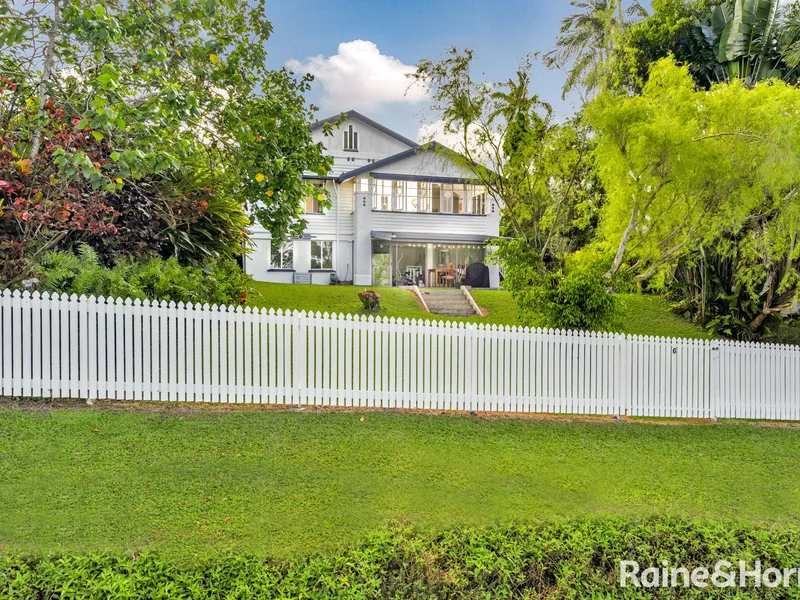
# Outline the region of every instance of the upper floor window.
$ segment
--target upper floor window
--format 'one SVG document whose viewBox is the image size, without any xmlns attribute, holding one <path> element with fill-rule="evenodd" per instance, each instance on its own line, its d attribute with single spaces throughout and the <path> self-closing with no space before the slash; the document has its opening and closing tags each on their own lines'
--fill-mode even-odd
<svg viewBox="0 0 800 600">
<path fill-rule="evenodd" d="M 484 191 L 479 193 L 473 193 L 471 200 L 471 210 L 472 214 L 486 214 L 486 195 Z"/>
<path fill-rule="evenodd" d="M 370 182 L 368 178 L 362 177 L 357 180 L 355 184 L 356 189 L 354 190 L 357 192 L 370 192 Z"/>
<path fill-rule="evenodd" d="M 418 212 L 452 214 L 486 214 L 486 192 L 483 186 L 478 185 L 376 179 L 372 181 L 373 201 L 373 210 L 384 211 Z"/>
<path fill-rule="evenodd" d="M 274 269 L 293 269 L 293 242 L 290 240 L 283 243 L 277 243 L 273 242 L 271 246 L 271 267 Z"/>
<path fill-rule="evenodd" d="M 392 206 L 393 190 L 392 181 L 388 180 L 375 180 L 374 184 L 373 199 L 373 210 L 389 211 L 392 210 Z"/>
<path fill-rule="evenodd" d="M 305 211 L 307 214 L 322 213 L 322 209 L 320 195 L 323 195 L 323 184 L 314 184 L 315 192 L 310 196 L 306 197 L 305 202 Z"/>
<path fill-rule="evenodd" d="M 352 125 L 349 125 L 348 128 L 343 131 L 344 139 L 344 150 L 349 151 L 358 151 L 358 132 L 354 130 Z"/>
</svg>

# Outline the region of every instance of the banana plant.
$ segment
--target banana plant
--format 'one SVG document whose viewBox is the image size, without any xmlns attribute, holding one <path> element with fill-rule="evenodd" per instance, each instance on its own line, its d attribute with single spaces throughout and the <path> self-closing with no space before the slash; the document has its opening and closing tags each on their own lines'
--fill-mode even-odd
<svg viewBox="0 0 800 600">
<path fill-rule="evenodd" d="M 703 74 L 708 83 L 741 79 L 751 86 L 764 79 L 777 78 L 794 83 L 798 82 L 798 64 L 800 60 L 800 14 L 796 8 L 783 8 L 779 0 L 727 0 L 713 9 L 708 20 L 697 24 L 690 32 L 682 46 L 694 74 Z"/>
</svg>

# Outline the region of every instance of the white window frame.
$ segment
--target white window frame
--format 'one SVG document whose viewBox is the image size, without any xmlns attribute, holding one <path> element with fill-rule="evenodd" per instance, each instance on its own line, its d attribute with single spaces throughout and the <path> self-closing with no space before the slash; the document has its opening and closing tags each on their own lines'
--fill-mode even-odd
<svg viewBox="0 0 800 600">
<path fill-rule="evenodd" d="M 316 198 L 319 192 L 315 191 L 310 197 L 306 197 L 304 205 L 304 210 L 305 214 L 324 214 L 324 209 L 320 205 L 320 201 Z M 324 190 L 324 183 L 313 183 L 315 190 Z M 311 201 L 312 208 L 316 208 L 316 210 L 309 211 L 308 209 L 309 201 Z"/>
<path fill-rule="evenodd" d="M 334 262 L 333 257 L 333 241 L 327 240 L 311 240 L 311 270 L 333 270 L 333 266 Z M 328 246 L 329 250 L 326 257 L 325 252 L 320 252 L 320 256 L 315 256 L 315 245 L 317 250 L 321 250 L 323 246 Z M 329 261 L 330 266 L 325 266 L 326 260 Z"/>
<path fill-rule="evenodd" d="M 481 215 L 486 215 L 486 205 L 487 195 L 484 186 L 475 186 L 474 190 L 472 191 L 469 203 L 470 214 Z"/>
<path fill-rule="evenodd" d="M 294 248 L 292 240 L 287 240 L 280 244 L 274 241 L 271 241 L 270 246 L 270 264 L 272 269 L 285 270 L 294 270 Z M 280 264 L 275 264 L 276 253 Z M 284 260 L 288 255 L 288 261 Z"/>
<path fill-rule="evenodd" d="M 347 129 L 343 131 L 344 138 L 343 139 L 343 148 L 345 151 L 358 152 L 358 132 L 354 130 L 353 125 L 349 125 Z"/>
<path fill-rule="evenodd" d="M 394 205 L 393 192 L 393 180 L 375 179 L 373 182 L 373 210 L 382 211 L 391 211 Z"/>
</svg>

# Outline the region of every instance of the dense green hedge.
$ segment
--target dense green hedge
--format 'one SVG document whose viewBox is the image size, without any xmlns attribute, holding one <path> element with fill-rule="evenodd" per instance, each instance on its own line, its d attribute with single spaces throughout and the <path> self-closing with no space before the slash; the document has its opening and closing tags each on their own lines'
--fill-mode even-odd
<svg viewBox="0 0 800 600">
<path fill-rule="evenodd" d="M 0 598 L 140 598 L 145 599 L 266 598 L 624 598 L 732 597 L 799 598 L 800 592 L 795 578 L 791 587 L 753 590 L 725 589 L 621 589 L 618 584 L 619 559 L 637 560 L 644 565 L 699 566 L 713 567 L 717 560 L 762 560 L 763 566 L 800 567 L 800 531 L 776 530 L 664 518 L 636 522 L 614 518 L 530 526 L 500 527 L 482 530 L 464 528 L 431 534 L 400 528 L 374 535 L 357 547 L 291 562 L 266 561 L 255 557 L 227 556 L 187 563 L 154 554 L 121 557 L 90 554 L 38 557 L 0 556 Z"/>
</svg>

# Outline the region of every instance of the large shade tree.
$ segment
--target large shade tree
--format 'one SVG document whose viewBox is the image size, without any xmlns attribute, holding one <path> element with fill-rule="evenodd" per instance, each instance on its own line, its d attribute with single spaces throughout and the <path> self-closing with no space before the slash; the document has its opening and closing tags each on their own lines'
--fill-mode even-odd
<svg viewBox="0 0 800 600">
<path fill-rule="evenodd" d="M 604 93 L 586 109 L 587 118 L 598 134 L 595 158 L 608 196 L 601 225 L 602 239 L 613 259 L 608 276 L 623 275 L 656 288 L 688 293 L 705 321 L 719 315 L 718 328 L 728 334 L 757 335 L 771 315 L 794 313 L 800 306 L 797 300 L 798 281 L 800 186 L 800 90 L 775 80 L 750 87 L 742 80 L 716 86 L 710 91 L 697 91 L 686 67 L 677 67 L 670 58 L 655 63 L 641 96 Z"/>
<path fill-rule="evenodd" d="M 98 202 L 120 212 L 120 204 L 140 205 L 137 199 L 178 198 L 177 204 L 166 202 L 173 214 L 160 217 L 179 222 L 184 210 L 210 210 L 216 201 L 228 205 L 217 225 L 242 236 L 249 220 L 235 215 L 243 210 L 278 237 L 302 230 L 301 199 L 313 190 L 303 179 L 303 172 L 326 173 L 330 162 L 312 139 L 308 125 L 314 113 L 303 97 L 311 79 L 267 67 L 265 44 L 272 31 L 263 0 L 247 4 L 234 0 L 114 0 L 103 2 L 80 0 L 51 0 L 43 2 L 0 2 L 0 125 L 3 136 L 0 204 L 18 223 L 36 220 L 42 224 L 37 252 L 56 239 L 49 215 L 72 219 L 73 209 L 92 208 Z M 187 228 L 171 227 L 176 243 L 187 237 Z M 115 214 L 99 216 L 114 224 Z M 180 207 L 186 198 L 193 206 Z"/>
</svg>

